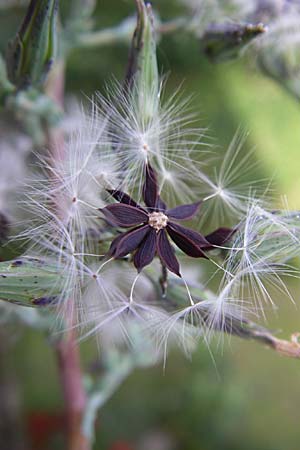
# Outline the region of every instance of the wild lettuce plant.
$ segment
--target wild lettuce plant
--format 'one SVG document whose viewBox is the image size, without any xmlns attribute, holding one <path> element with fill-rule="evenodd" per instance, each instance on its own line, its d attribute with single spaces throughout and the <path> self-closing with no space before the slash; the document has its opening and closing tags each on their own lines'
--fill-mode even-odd
<svg viewBox="0 0 300 450">
<path fill-rule="evenodd" d="M 249 171 L 248 156 L 240 158 L 243 140 L 240 132 L 234 136 L 228 150 L 215 162 L 206 130 L 196 127 L 196 117 L 189 112 L 189 102 L 181 86 L 168 99 L 164 93 L 165 77 L 161 76 L 157 65 L 156 50 L 159 33 L 195 30 L 197 20 L 197 36 L 210 59 L 224 59 L 235 56 L 246 46 L 263 51 L 262 61 L 272 60 L 272 71 L 278 62 L 278 57 L 265 43 L 277 28 L 278 9 L 265 11 L 244 2 L 232 2 L 232 8 L 225 13 L 221 2 L 185 2 L 190 9 L 196 7 L 197 14 L 166 23 L 161 22 L 149 2 L 135 0 L 137 15 L 127 19 L 114 30 L 92 31 L 89 26 L 94 2 L 72 2 L 70 18 L 57 27 L 59 2 L 31 0 L 21 27 L 1 63 L 1 103 L 22 125 L 28 135 L 13 144 L 14 150 L 3 141 L 0 157 L 0 239 L 18 247 L 16 258 L 10 260 L 5 254 L 7 246 L 3 245 L 0 267 L 0 288 L 1 308 L 6 322 L 20 320 L 30 326 L 44 329 L 52 335 L 63 384 L 67 416 L 69 449 L 88 449 L 92 446 L 94 421 L 98 410 L 122 380 L 137 366 L 147 366 L 167 357 L 168 349 L 175 343 L 188 354 L 197 349 L 199 340 L 207 344 L 213 334 L 228 334 L 259 341 L 288 356 L 299 357 L 300 349 L 295 336 L 291 342 L 280 340 L 265 328 L 252 322 L 265 317 L 265 305 L 274 306 L 274 291 L 293 301 L 285 281 L 287 276 L 298 277 L 297 258 L 300 247 L 300 214 L 296 211 L 274 209 L 254 183 L 241 183 L 242 171 Z M 63 117 L 63 67 L 71 48 L 125 39 L 133 32 L 125 82 L 114 82 L 106 96 L 96 92 L 86 105 L 73 108 L 77 111 L 68 128 L 68 117 Z M 102 382 L 87 377 L 89 388 L 85 389 L 79 363 L 79 340 L 97 338 L 101 357 L 110 363 Z M 13 204 L 9 197 L 16 188 L 19 192 L 18 201 Z M 28 140 L 35 145 L 35 150 L 28 156 Z M 288 80 L 277 72 L 275 76 L 285 85 Z M 269 37 L 264 18 L 272 31 Z M 293 2 L 287 2 L 288 15 Z M 189 226 L 182 226 L 181 221 L 189 221 Z"/>
</svg>

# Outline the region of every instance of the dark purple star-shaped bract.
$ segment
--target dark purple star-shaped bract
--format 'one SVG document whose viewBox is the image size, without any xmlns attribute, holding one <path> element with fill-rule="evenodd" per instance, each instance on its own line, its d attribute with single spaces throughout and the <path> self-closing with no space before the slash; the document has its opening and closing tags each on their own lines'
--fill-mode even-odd
<svg viewBox="0 0 300 450">
<path fill-rule="evenodd" d="M 187 220 L 195 216 L 202 202 L 198 202 L 179 206 L 169 209 L 160 197 L 158 190 L 158 186 L 156 174 L 153 168 L 148 163 L 145 167 L 145 181 L 143 189 L 143 199 L 146 207 L 140 206 L 127 194 L 119 190 L 111 190 L 107 191 L 120 203 L 110 204 L 101 210 L 109 221 L 114 225 L 125 228 L 134 228 L 121 234 L 112 241 L 109 251 L 110 257 L 120 258 L 134 252 L 134 264 L 138 271 L 149 265 L 157 254 L 164 266 L 177 275 L 181 277 L 179 264 L 172 246 L 168 238 L 168 235 L 178 247 L 187 255 L 196 258 L 202 257 L 206 258 L 205 252 L 223 244 L 230 238 L 234 231 L 228 228 L 220 228 L 206 236 L 176 223 L 176 221 Z"/>
</svg>

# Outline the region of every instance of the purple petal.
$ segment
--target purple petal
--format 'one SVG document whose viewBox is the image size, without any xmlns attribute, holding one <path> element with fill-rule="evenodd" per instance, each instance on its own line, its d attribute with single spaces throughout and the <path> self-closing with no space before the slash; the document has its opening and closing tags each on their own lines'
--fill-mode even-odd
<svg viewBox="0 0 300 450">
<path fill-rule="evenodd" d="M 109 253 L 112 257 L 117 258 L 123 257 L 132 252 L 138 247 L 149 231 L 150 227 L 147 225 L 140 227 L 122 234 L 113 240 L 110 248 Z"/>
<path fill-rule="evenodd" d="M 212 250 L 213 246 L 221 246 L 229 240 L 235 232 L 237 230 L 229 228 L 221 227 L 208 235 L 205 238 L 211 245 L 207 248 Z"/>
<path fill-rule="evenodd" d="M 178 224 L 169 223 L 167 227 L 167 231 L 170 236 L 177 246 L 185 253 L 189 256 L 197 258 L 202 257 L 206 258 L 206 256 L 201 249 L 201 248 L 205 247 L 209 244 L 204 237 L 199 233 L 181 226 L 176 225 Z"/>
<path fill-rule="evenodd" d="M 202 201 L 199 201 L 195 203 L 178 206 L 172 209 L 166 211 L 166 215 L 171 218 L 174 219 L 181 220 L 185 220 L 190 219 L 197 213 Z"/>
<path fill-rule="evenodd" d="M 139 208 L 141 208 L 130 196 L 122 191 L 118 190 L 108 190 L 107 188 L 107 192 L 113 196 L 113 198 L 123 204 L 125 204 Z"/>
<path fill-rule="evenodd" d="M 168 231 L 175 232 L 179 234 L 183 235 L 188 239 L 194 242 L 195 245 L 200 248 L 205 247 L 210 244 L 204 236 L 200 233 L 173 222 L 169 222 L 167 226 Z"/>
<path fill-rule="evenodd" d="M 134 230 L 130 230 L 130 231 L 123 233 L 122 233 L 115 238 L 111 243 L 108 253 L 108 256 L 113 257 L 114 257 L 117 247 L 121 239 L 133 231 Z"/>
<path fill-rule="evenodd" d="M 148 217 L 147 213 L 133 206 L 128 205 L 120 203 L 109 205 L 101 209 L 106 218 L 116 225 L 122 227 L 128 227 L 135 226 L 148 221 Z"/>
<path fill-rule="evenodd" d="M 158 186 L 156 174 L 153 168 L 148 164 L 147 164 L 145 168 L 145 182 L 143 188 L 143 197 L 145 204 L 149 207 L 153 208 L 156 206 L 158 198 Z"/>
<path fill-rule="evenodd" d="M 179 263 L 176 257 L 173 249 L 167 237 L 166 231 L 162 230 L 157 234 L 157 252 L 163 264 L 172 272 L 181 277 Z"/>
<path fill-rule="evenodd" d="M 146 266 L 150 264 L 152 261 L 155 255 L 156 251 L 156 242 L 157 236 L 156 231 L 152 228 L 148 233 L 141 244 L 140 245 L 134 257 L 134 264 L 138 271 L 139 272 Z"/>
<path fill-rule="evenodd" d="M 165 212 L 167 207 L 165 203 L 160 197 L 159 195 L 158 195 L 156 203 L 156 208 L 154 208 L 162 212 Z"/>
</svg>

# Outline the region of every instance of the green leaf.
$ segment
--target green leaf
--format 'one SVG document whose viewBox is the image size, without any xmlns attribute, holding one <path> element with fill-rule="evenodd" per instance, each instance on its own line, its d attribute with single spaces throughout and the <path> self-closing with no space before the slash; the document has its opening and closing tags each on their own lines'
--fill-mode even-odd
<svg viewBox="0 0 300 450">
<path fill-rule="evenodd" d="M 23 257 L 16 260 L 3 262 L 0 263 L 0 299 L 9 302 L 23 306 L 46 306 L 53 305 L 57 302 L 66 282 L 64 274 L 55 264 L 51 264 L 41 259 L 27 257 Z"/>
</svg>

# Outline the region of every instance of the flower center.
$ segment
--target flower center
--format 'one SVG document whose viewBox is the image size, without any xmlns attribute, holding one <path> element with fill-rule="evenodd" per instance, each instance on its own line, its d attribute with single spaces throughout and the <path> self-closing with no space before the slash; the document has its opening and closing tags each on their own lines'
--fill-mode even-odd
<svg viewBox="0 0 300 450">
<path fill-rule="evenodd" d="M 149 225 L 155 229 L 157 231 L 158 231 L 166 227 L 168 222 L 168 218 L 164 213 L 160 212 L 154 212 L 149 214 Z"/>
</svg>

